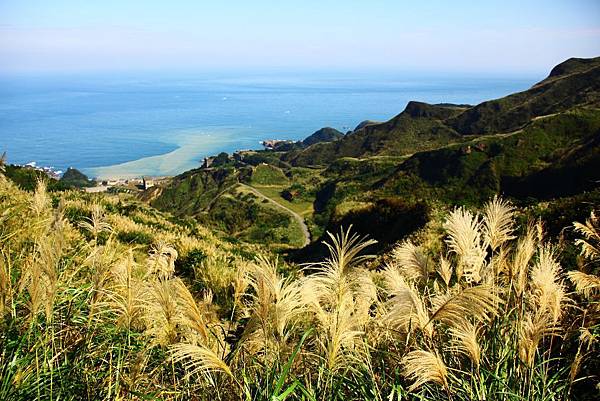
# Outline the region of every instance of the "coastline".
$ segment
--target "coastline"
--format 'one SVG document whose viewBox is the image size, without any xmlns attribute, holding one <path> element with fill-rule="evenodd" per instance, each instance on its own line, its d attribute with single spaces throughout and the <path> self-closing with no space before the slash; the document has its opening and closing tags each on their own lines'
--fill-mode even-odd
<svg viewBox="0 0 600 401">
<path fill-rule="evenodd" d="M 173 136 L 173 141 L 178 147 L 174 150 L 164 154 L 142 158 L 118 164 L 81 169 L 86 175 L 97 180 L 108 180 L 131 179 L 143 177 L 164 177 L 173 176 L 188 170 L 200 167 L 201 159 L 238 142 L 238 138 L 236 138 L 232 132 L 223 131 L 219 132 L 188 132 Z"/>
</svg>

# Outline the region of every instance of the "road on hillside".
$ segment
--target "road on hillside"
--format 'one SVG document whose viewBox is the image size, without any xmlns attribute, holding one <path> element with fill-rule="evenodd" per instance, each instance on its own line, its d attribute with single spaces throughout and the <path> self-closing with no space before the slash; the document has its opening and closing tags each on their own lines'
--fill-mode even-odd
<svg viewBox="0 0 600 401">
<path fill-rule="evenodd" d="M 303 247 L 308 245 L 310 242 L 310 233 L 306 224 L 303 218 L 297 213 L 287 207 L 268 197 L 263 194 L 255 188 L 243 183 L 239 183 L 239 185 L 247 189 L 259 197 L 268 201 L 275 205 L 277 207 L 283 210 L 292 215 L 294 219 L 298 222 L 302 230 L 304 237 L 304 242 Z"/>
</svg>

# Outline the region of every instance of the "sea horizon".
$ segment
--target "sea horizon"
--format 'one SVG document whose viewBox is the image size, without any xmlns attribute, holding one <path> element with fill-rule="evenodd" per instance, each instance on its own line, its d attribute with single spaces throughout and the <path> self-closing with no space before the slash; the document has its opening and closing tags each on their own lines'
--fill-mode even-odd
<svg viewBox="0 0 600 401">
<path fill-rule="evenodd" d="M 544 77 L 530 74 L 498 76 L 419 73 L 306 71 L 302 72 L 227 72 L 198 74 L 152 74 L 148 73 L 96 74 L 52 74 L 8 76 L 0 74 L 0 152 L 7 151 L 8 163 L 23 164 L 32 162 L 64 171 L 67 167 L 74 167 L 95 178 L 129 178 L 145 176 L 170 176 L 200 166 L 203 158 L 224 151 L 230 153 L 237 150 L 261 148 L 260 141 L 267 139 L 301 140 L 326 125 L 347 133 L 364 120 L 386 121 L 400 113 L 411 100 L 433 103 L 475 104 L 526 89 Z"/>
</svg>

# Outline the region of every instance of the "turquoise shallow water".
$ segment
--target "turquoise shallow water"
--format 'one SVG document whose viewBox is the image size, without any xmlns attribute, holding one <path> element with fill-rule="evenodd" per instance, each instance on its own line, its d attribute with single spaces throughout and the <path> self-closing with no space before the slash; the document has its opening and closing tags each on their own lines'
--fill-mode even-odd
<svg viewBox="0 0 600 401">
<path fill-rule="evenodd" d="M 93 176 L 172 175 L 198 166 L 203 157 L 217 152 L 260 147 L 259 141 L 267 138 L 302 139 L 321 127 L 330 126 L 346 132 L 365 119 L 386 120 L 401 112 L 409 100 L 474 104 L 528 88 L 540 77 L 516 77 L 420 76 L 416 74 L 370 73 L 229 73 L 204 74 L 154 74 L 0 77 L 0 151 L 6 151 L 10 163 L 26 163 L 32 161 L 59 169 L 74 166 Z"/>
</svg>

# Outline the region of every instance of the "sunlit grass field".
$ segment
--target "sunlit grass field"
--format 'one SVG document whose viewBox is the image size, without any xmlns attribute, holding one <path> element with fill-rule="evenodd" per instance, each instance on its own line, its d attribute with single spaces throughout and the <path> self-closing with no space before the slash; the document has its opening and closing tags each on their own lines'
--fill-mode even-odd
<svg viewBox="0 0 600 401">
<path fill-rule="evenodd" d="M 288 265 L 264 247 L 224 241 L 199 225 L 182 224 L 126 195 L 88 195 L 73 191 L 49 193 L 41 181 L 33 192 L 22 191 L 0 175 L 0 306 L 2 314 L 0 344 L 0 398 L 4 400 L 44 399 L 253 400 L 566 400 L 594 394 L 597 383 L 600 279 L 599 272 L 600 223 L 595 215 L 569 228 L 578 232 L 579 266 L 561 266 L 559 256 L 564 244 L 548 242 L 538 221 L 518 225 L 520 211 L 500 198 L 491 199 L 481 210 L 454 208 L 381 258 L 368 256 L 372 240 L 354 235 L 349 227 L 328 236 L 329 256 L 317 264 L 302 266 Z"/>
</svg>

